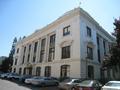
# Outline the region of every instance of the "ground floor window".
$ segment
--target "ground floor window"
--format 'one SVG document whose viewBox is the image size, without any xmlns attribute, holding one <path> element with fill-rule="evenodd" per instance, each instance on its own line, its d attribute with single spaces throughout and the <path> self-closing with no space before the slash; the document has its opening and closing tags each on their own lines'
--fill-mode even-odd
<svg viewBox="0 0 120 90">
<path fill-rule="evenodd" d="M 16 68 L 14 68 L 13 72 L 15 73 L 16 72 Z"/>
<path fill-rule="evenodd" d="M 19 68 L 19 73 L 21 76 L 22 69 L 23 68 Z"/>
<path fill-rule="evenodd" d="M 45 76 L 47 77 L 51 76 L 51 66 L 46 66 L 45 69 Z"/>
<path fill-rule="evenodd" d="M 90 65 L 88 67 L 88 78 L 93 79 L 94 79 L 94 67 Z"/>
<path fill-rule="evenodd" d="M 36 67 L 36 76 L 40 76 L 41 72 L 41 67 Z"/>
<path fill-rule="evenodd" d="M 70 77 L 70 65 L 62 65 L 61 68 L 61 72 L 60 73 L 61 75 L 59 76 L 64 77 Z"/>
<path fill-rule="evenodd" d="M 23 75 L 26 75 L 26 68 L 24 68 L 23 73 Z"/>
<path fill-rule="evenodd" d="M 23 75 L 32 75 L 32 67 L 28 68 L 25 67 L 23 71 Z"/>
</svg>

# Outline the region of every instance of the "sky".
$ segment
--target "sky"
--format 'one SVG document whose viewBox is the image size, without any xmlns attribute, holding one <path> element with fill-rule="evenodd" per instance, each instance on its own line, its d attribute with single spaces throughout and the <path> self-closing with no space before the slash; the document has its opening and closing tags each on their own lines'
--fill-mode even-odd
<svg viewBox="0 0 120 90">
<path fill-rule="evenodd" d="M 12 44 L 14 37 L 17 37 L 19 40 L 19 37 L 27 36 L 31 34 L 37 29 L 39 29 L 49 24 L 61 16 L 66 12 L 75 8 L 79 6 L 82 8 L 92 16 L 108 33 L 112 33 L 114 29 L 114 27 L 113 23 L 115 18 L 119 18 L 120 16 L 120 0 L 0 0 L 0 56 L 8 56 L 12 46 Z"/>
</svg>

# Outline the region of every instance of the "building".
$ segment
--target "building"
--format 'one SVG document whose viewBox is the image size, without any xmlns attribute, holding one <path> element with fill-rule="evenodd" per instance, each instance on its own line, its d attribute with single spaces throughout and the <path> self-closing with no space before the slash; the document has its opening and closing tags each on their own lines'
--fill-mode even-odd
<svg viewBox="0 0 120 90">
<path fill-rule="evenodd" d="M 76 8 L 72 10 L 67 12 L 62 16 L 50 24 L 43 28 L 36 31 L 31 35 L 17 42 L 16 47 L 15 55 L 14 56 L 14 60 L 12 68 L 12 71 L 21 74 L 27 74 L 41 76 L 65 77 L 78 78 L 93 78 L 97 79 L 100 78 L 101 70 L 101 61 L 106 54 L 109 53 L 109 48 L 111 43 L 113 39 L 93 18 L 86 12 L 81 8 Z"/>
</svg>

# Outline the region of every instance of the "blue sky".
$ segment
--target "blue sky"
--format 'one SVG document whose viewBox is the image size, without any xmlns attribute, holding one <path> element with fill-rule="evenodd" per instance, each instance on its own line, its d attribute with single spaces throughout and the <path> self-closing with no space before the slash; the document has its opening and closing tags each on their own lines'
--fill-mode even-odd
<svg viewBox="0 0 120 90">
<path fill-rule="evenodd" d="M 37 29 L 41 28 L 45 26 L 55 20 L 66 12 L 79 6 L 79 2 L 81 2 L 80 6 L 92 16 L 100 25 L 110 33 L 113 32 L 114 26 L 113 27 L 114 18 L 119 18 L 120 14 L 120 10 L 119 3 L 120 5 L 120 0 L 0 0 L 0 56 L 8 56 L 10 51 L 11 47 L 14 37 L 18 37 L 17 38 L 30 35 L 31 34 Z"/>
</svg>

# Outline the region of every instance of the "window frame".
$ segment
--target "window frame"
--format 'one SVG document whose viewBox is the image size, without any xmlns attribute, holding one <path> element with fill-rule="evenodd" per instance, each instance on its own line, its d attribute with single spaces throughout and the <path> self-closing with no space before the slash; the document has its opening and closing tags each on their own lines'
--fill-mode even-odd
<svg viewBox="0 0 120 90">
<path fill-rule="evenodd" d="M 63 36 L 69 35 L 70 33 L 70 25 L 69 25 L 63 28 Z"/>
<path fill-rule="evenodd" d="M 61 55 L 61 59 L 64 59 L 71 58 L 71 46 L 69 45 L 67 46 L 62 47 Z"/>
</svg>

